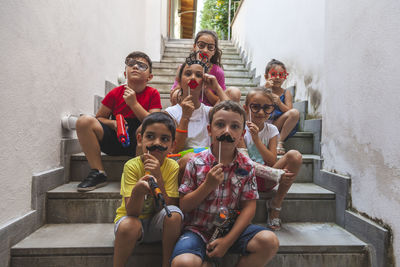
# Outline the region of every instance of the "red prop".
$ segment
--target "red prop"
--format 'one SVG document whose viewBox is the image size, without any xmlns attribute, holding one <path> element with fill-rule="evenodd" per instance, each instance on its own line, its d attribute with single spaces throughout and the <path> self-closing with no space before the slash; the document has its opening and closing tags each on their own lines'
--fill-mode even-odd
<svg viewBox="0 0 400 267">
<path fill-rule="evenodd" d="M 275 78 L 279 77 L 281 79 L 286 79 L 288 75 L 289 74 L 285 71 L 281 72 L 277 72 L 275 69 L 271 69 L 268 74 L 269 74 L 271 78 Z"/>
<path fill-rule="evenodd" d="M 193 79 L 188 83 L 188 85 L 191 89 L 195 89 L 199 84 Z"/>
</svg>

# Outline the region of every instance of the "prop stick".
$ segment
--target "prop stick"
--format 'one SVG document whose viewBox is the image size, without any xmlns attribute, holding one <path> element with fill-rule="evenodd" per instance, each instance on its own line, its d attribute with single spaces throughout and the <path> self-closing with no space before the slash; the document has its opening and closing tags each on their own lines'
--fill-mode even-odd
<svg viewBox="0 0 400 267">
<path fill-rule="evenodd" d="M 218 163 L 222 162 L 221 161 L 221 141 L 219 141 L 219 148 L 218 159 Z"/>
<path fill-rule="evenodd" d="M 249 111 L 249 121 L 252 122 L 251 116 L 251 112 L 252 112 L 250 108 Z"/>
<path fill-rule="evenodd" d="M 202 92 L 201 101 L 203 104 L 204 94 L 204 83 L 202 83 Z"/>
</svg>

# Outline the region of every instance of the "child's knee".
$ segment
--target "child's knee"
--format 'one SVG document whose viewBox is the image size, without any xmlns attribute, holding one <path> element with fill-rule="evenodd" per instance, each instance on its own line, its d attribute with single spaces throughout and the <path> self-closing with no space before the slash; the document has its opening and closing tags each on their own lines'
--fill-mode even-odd
<svg viewBox="0 0 400 267">
<path fill-rule="evenodd" d="M 93 127 L 93 125 L 97 120 L 97 119 L 91 116 L 87 115 L 83 115 L 79 117 L 76 123 L 76 128 L 77 130 L 86 129 L 92 127 Z"/>
<path fill-rule="evenodd" d="M 300 112 L 296 109 L 292 108 L 294 109 L 290 109 L 288 112 L 288 115 L 291 117 L 299 119 L 300 117 Z"/>
<path fill-rule="evenodd" d="M 119 223 L 117 231 L 117 235 L 125 238 L 136 239 L 136 240 L 140 238 L 141 236 L 142 231 L 142 227 L 141 223 L 139 219 L 135 217 L 128 217 L 124 219 Z"/>
<path fill-rule="evenodd" d="M 181 212 L 176 211 L 172 211 L 171 213 L 171 217 L 165 216 L 164 218 L 164 222 L 167 224 L 171 224 L 175 226 L 179 226 L 180 227 L 183 220 L 183 216 Z"/>
<path fill-rule="evenodd" d="M 253 238 L 256 243 L 256 247 L 262 251 L 266 252 L 266 250 L 275 252 L 276 253 L 279 247 L 279 241 L 277 237 L 272 231 L 264 230 L 265 231 L 261 231 L 254 236 Z"/>
<path fill-rule="evenodd" d="M 186 267 L 201 266 L 202 262 L 201 258 L 199 256 L 189 253 L 185 253 L 177 256 L 172 260 L 171 265 L 173 267 Z"/>
<path fill-rule="evenodd" d="M 302 155 L 299 151 L 295 150 L 292 150 L 288 151 L 285 155 L 288 159 L 288 161 L 296 164 L 301 164 L 302 162 Z"/>
</svg>

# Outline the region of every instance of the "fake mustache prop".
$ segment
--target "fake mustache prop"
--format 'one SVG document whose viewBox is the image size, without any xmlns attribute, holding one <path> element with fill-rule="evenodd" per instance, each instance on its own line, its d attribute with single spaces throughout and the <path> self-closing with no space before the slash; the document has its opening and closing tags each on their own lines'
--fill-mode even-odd
<svg viewBox="0 0 400 267">
<path fill-rule="evenodd" d="M 231 143 L 233 143 L 235 141 L 229 134 L 225 134 L 223 135 L 222 135 L 218 137 L 216 137 L 217 140 L 221 142 L 225 141 Z"/>
<path fill-rule="evenodd" d="M 167 147 L 165 147 L 158 145 L 155 145 L 151 146 L 146 146 L 146 149 L 149 151 L 153 151 L 157 150 L 162 151 L 166 151 L 167 149 Z"/>
<path fill-rule="evenodd" d="M 230 135 L 226 133 L 226 134 L 216 137 L 217 141 L 219 141 L 219 148 L 218 159 L 218 163 L 220 163 L 221 153 L 221 142 L 224 142 L 225 141 L 229 143 L 233 143 L 235 141 Z"/>
</svg>

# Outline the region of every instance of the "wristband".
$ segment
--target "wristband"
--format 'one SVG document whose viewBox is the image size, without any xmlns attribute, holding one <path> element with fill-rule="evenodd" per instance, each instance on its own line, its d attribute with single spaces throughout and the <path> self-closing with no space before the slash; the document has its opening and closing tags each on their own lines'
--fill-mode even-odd
<svg viewBox="0 0 400 267">
<path fill-rule="evenodd" d="M 183 133 L 188 133 L 188 130 L 184 130 L 176 128 L 176 132 Z"/>
</svg>

